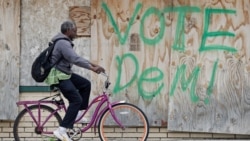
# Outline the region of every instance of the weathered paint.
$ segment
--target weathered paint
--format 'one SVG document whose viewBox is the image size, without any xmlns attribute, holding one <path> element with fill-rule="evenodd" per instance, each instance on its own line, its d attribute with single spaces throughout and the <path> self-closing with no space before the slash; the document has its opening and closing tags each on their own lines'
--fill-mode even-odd
<svg viewBox="0 0 250 141">
<path fill-rule="evenodd" d="M 0 120 L 12 120 L 16 118 L 17 112 L 17 107 L 15 103 L 19 98 L 19 79 L 20 57 L 20 0 L 12 1 L 14 0 L 0 0 L 0 69 L 1 67 L 0 76 Z"/>
</svg>

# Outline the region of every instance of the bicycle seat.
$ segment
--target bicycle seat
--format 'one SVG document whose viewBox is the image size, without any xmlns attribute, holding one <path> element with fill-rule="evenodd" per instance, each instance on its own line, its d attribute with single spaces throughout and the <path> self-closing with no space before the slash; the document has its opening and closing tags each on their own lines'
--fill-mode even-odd
<svg viewBox="0 0 250 141">
<path fill-rule="evenodd" d="M 50 90 L 51 92 L 55 92 L 60 91 L 59 87 L 56 85 L 50 85 Z"/>
</svg>

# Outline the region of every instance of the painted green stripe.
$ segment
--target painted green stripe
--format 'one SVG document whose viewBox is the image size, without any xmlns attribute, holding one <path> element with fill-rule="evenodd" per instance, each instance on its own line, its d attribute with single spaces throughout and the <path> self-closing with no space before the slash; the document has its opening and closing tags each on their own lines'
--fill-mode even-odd
<svg viewBox="0 0 250 141">
<path fill-rule="evenodd" d="M 19 88 L 19 92 L 50 92 L 50 87 L 48 86 L 20 86 Z"/>
</svg>

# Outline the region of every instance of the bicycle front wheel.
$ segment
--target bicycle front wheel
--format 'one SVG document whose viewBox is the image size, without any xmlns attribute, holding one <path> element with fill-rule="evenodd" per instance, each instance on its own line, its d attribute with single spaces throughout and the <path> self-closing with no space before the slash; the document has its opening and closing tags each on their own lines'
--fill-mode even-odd
<svg viewBox="0 0 250 141">
<path fill-rule="evenodd" d="M 42 140 L 40 141 L 48 140 L 52 140 L 53 138 L 53 133 L 52 133 L 57 127 L 58 129 L 59 124 L 62 120 L 60 115 L 56 112 L 57 113 L 51 114 L 55 111 L 50 107 L 45 105 L 33 105 L 27 108 L 30 110 L 25 109 L 20 112 L 16 119 L 14 123 L 13 130 L 15 141 L 37 141 Z M 29 110 L 33 115 L 34 117 L 38 122 L 39 116 L 40 118 L 40 123 L 44 123 L 48 116 L 52 114 L 52 118 L 51 116 L 49 119 L 42 127 L 38 128 L 36 124 L 32 118 L 29 113 Z M 40 116 L 38 113 L 40 107 Z"/>
<path fill-rule="evenodd" d="M 99 133 L 99 136 L 102 141 L 144 141 L 147 139 L 149 131 L 149 125 L 147 117 L 145 115 L 142 110 L 141 110 L 137 107 L 131 104 L 127 103 L 118 103 L 120 104 L 113 105 L 112 108 L 116 117 L 121 124 L 126 128 L 122 129 L 114 119 L 111 114 L 110 110 L 108 108 L 101 117 L 99 123 L 98 129 Z"/>
</svg>

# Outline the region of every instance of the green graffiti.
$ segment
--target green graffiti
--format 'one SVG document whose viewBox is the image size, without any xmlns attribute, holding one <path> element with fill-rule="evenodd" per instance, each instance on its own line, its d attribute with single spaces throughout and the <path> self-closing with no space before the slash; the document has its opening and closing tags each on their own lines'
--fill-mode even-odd
<svg viewBox="0 0 250 141">
<path fill-rule="evenodd" d="M 164 86 L 164 82 L 160 83 L 159 87 L 154 91 L 149 92 L 147 91 L 143 88 L 143 84 L 147 83 L 156 83 L 161 81 L 162 79 L 163 81 L 164 76 L 163 72 L 159 69 L 155 67 L 147 68 L 149 69 L 144 70 L 140 76 L 138 77 L 139 74 L 138 72 L 139 68 L 138 61 L 136 57 L 132 54 L 125 54 L 121 57 L 117 56 L 116 59 L 118 66 L 118 77 L 117 77 L 113 91 L 114 94 L 116 94 L 121 91 L 131 86 L 133 83 L 135 81 L 139 78 L 137 83 L 138 87 L 138 91 L 140 96 L 141 96 L 145 99 L 151 99 L 159 94 L 162 90 Z M 135 66 L 135 71 L 132 77 L 131 78 L 125 85 L 121 86 L 121 79 L 122 69 L 122 65 L 125 60 L 126 59 L 131 59 L 133 62 Z M 151 74 L 155 74 L 157 75 L 151 78 L 150 79 Z"/>
<path fill-rule="evenodd" d="M 151 45 L 155 45 L 160 42 L 164 38 L 165 30 L 165 18 L 164 14 L 168 13 L 175 12 L 179 13 L 176 27 L 175 36 L 172 47 L 175 50 L 181 51 L 185 51 L 185 35 L 184 31 L 185 25 L 184 26 L 186 13 L 194 12 L 199 13 L 197 12 L 201 12 L 201 9 L 197 7 L 191 6 L 181 6 L 179 7 L 165 7 L 162 11 L 156 8 L 157 7 L 152 7 L 148 8 L 142 16 L 140 23 L 140 27 L 139 31 L 141 39 L 145 44 Z M 225 36 L 234 37 L 235 35 L 234 33 L 223 31 L 208 32 L 210 21 L 211 15 L 214 14 L 235 14 L 236 12 L 235 10 L 225 9 L 218 9 L 206 8 L 204 14 L 204 25 L 202 37 L 200 46 L 199 50 L 200 52 L 204 51 L 219 50 L 223 50 L 234 53 L 238 51 L 236 49 L 229 46 L 219 45 L 206 45 L 206 42 L 207 38 L 212 37 Z M 135 19 L 142 7 L 142 3 L 138 3 L 136 6 L 131 19 L 130 19 L 124 34 L 122 35 L 114 18 L 110 10 L 105 2 L 103 2 L 102 7 L 106 13 L 110 22 L 114 29 L 114 30 L 118 37 L 120 43 L 123 44 L 127 41 L 132 24 L 135 22 Z M 153 38 L 146 37 L 144 29 L 145 29 L 145 20 L 152 14 L 156 15 L 158 17 L 160 25 L 160 29 L 157 36 Z"/>
<path fill-rule="evenodd" d="M 173 46 L 171 47 L 175 50 L 184 51 L 185 49 L 185 36 L 184 32 L 185 24 L 184 26 L 185 20 L 184 22 L 186 14 L 186 13 L 191 12 L 198 12 L 202 11 L 200 9 L 196 7 L 182 6 L 180 7 L 176 7 L 170 8 L 172 7 L 164 8 L 163 11 L 165 13 L 174 12 L 178 12 L 179 14 L 177 22 L 176 31 L 174 42 Z"/>
<path fill-rule="evenodd" d="M 172 49 L 179 51 L 185 51 L 185 18 L 187 13 L 193 12 L 197 13 L 201 12 L 201 8 L 190 6 L 181 6 L 179 7 L 166 7 L 161 11 L 155 7 L 151 7 L 147 9 L 140 20 L 140 25 L 139 32 L 141 39 L 145 44 L 150 45 L 155 45 L 164 39 L 165 29 L 165 18 L 164 14 L 174 12 L 178 13 L 177 25 L 176 26 L 175 37 L 173 41 Z M 113 91 L 114 95 L 115 94 L 129 87 L 138 79 L 137 86 L 138 84 L 138 91 L 141 96 L 146 99 L 151 99 L 160 93 L 164 86 L 163 81 L 156 90 L 152 91 L 147 91 L 143 88 L 143 84 L 148 83 L 157 83 L 162 81 L 164 75 L 161 70 L 154 67 L 149 68 L 143 71 L 139 77 L 139 66 L 137 58 L 132 54 L 125 54 L 120 57 L 116 56 L 116 60 L 118 65 L 118 75 Z M 228 51 L 234 53 L 238 50 L 230 46 L 215 44 L 206 44 L 207 39 L 213 37 L 233 37 L 236 35 L 234 33 L 225 31 L 209 31 L 209 26 L 212 14 L 234 14 L 237 12 L 235 10 L 225 9 L 217 9 L 207 8 L 204 12 L 204 26 L 199 51 L 201 52 L 205 51 L 218 50 Z M 195 91 L 198 78 L 200 71 L 200 67 L 195 67 L 192 72 L 188 78 L 186 78 L 186 65 L 182 65 L 178 67 L 170 89 L 170 96 L 173 96 L 179 81 L 180 81 L 182 91 L 186 91 L 190 86 L 190 97 L 192 102 L 196 102 L 200 100 Z M 125 44 L 127 40 L 132 26 L 135 21 L 137 15 L 142 8 L 142 3 L 137 4 L 131 18 L 129 20 L 126 30 L 122 34 L 110 10 L 105 2 L 102 2 L 102 7 L 107 15 L 108 19 L 113 27 L 116 34 L 119 40 L 120 44 Z M 147 37 L 144 30 L 146 29 L 145 25 L 147 18 L 152 15 L 156 16 L 159 19 L 160 29 L 157 35 L 153 38 Z M 135 70 L 133 75 L 127 83 L 123 85 L 121 83 L 122 65 L 126 59 L 131 59 L 135 66 Z M 218 63 L 218 59 L 214 64 L 210 82 L 208 87 L 206 93 L 208 97 L 204 100 L 207 105 L 209 102 L 209 98 L 213 91 L 215 77 Z M 152 78 L 148 78 L 153 73 L 157 73 L 158 75 Z"/>
<path fill-rule="evenodd" d="M 154 7 L 152 7 L 148 9 L 142 17 L 140 25 L 140 34 L 143 41 L 144 42 L 149 45 L 154 45 L 162 40 L 163 37 L 165 32 L 165 21 L 164 17 L 161 13 L 161 11 Z M 152 39 L 146 38 L 144 35 L 144 22 L 146 18 L 150 15 L 153 14 L 154 14 L 159 18 L 160 22 L 160 29 L 158 35 Z"/>
<path fill-rule="evenodd" d="M 226 36 L 234 37 L 235 35 L 234 33 L 222 31 L 212 32 L 208 32 L 209 25 L 211 16 L 213 13 L 218 13 L 235 14 L 236 12 L 235 10 L 219 9 L 206 9 L 205 12 L 205 23 L 203 33 L 202 40 L 199 51 L 203 51 L 216 50 L 224 50 L 229 52 L 233 52 L 234 53 L 238 51 L 234 48 L 228 46 L 218 45 L 209 45 L 205 46 L 206 41 L 208 37 Z"/>
<path fill-rule="evenodd" d="M 185 76 L 186 72 L 186 64 L 185 66 L 184 64 L 180 66 L 182 67 L 178 67 L 177 70 L 176 74 L 173 80 L 170 90 L 170 96 L 173 96 L 179 80 L 180 82 L 182 91 L 186 91 L 190 84 L 191 82 L 190 97 L 192 102 L 196 102 L 200 99 L 199 98 L 195 93 L 198 77 L 200 70 L 200 68 L 199 67 L 195 67 L 192 73 L 187 80 Z M 215 76 L 218 64 L 218 59 L 214 64 L 210 82 L 208 87 L 207 90 L 207 95 L 210 96 L 212 93 L 214 85 L 215 80 Z M 206 105 L 207 104 L 209 103 L 209 96 L 208 98 L 207 97 L 204 101 Z"/>
<path fill-rule="evenodd" d="M 195 67 L 192 73 L 187 80 L 185 76 L 186 69 L 186 65 L 182 65 L 182 66 L 177 68 L 177 71 L 171 87 L 170 92 L 170 96 L 173 96 L 174 94 L 174 92 L 176 88 L 178 80 L 181 79 L 180 81 L 182 90 L 185 91 L 186 91 L 186 90 L 191 82 L 192 82 L 190 92 L 190 97 L 193 102 L 197 102 L 199 99 L 199 97 L 195 94 L 195 90 L 197 82 L 199 71 L 200 73 L 200 69 L 199 67 Z M 181 77 L 181 78 L 178 77 L 182 76 Z"/>
<path fill-rule="evenodd" d="M 125 54 L 121 57 L 117 56 L 116 59 L 118 66 L 118 75 L 113 91 L 114 95 L 121 91 L 131 86 L 134 81 L 138 78 L 138 82 L 137 82 L 139 95 L 146 99 L 151 99 L 158 95 L 162 90 L 164 86 L 164 84 L 162 81 L 164 77 L 164 73 L 159 69 L 156 67 L 151 67 L 147 69 L 145 69 L 139 77 L 138 77 L 139 73 L 138 74 L 139 67 L 137 58 L 132 54 L 127 53 L 129 54 Z M 186 78 L 186 65 L 184 64 L 179 67 L 178 67 L 170 89 L 170 96 L 173 96 L 177 86 L 179 80 L 180 82 L 182 91 L 186 91 L 188 87 L 192 87 L 190 89 L 190 98 L 192 102 L 196 102 L 200 100 L 196 93 L 196 88 L 198 77 L 200 72 L 200 68 L 198 66 L 194 68 L 192 72 L 188 78 Z M 125 60 L 126 59 L 131 59 L 135 66 L 135 70 L 133 75 L 129 81 L 124 85 L 123 86 L 121 85 L 122 65 Z M 215 76 L 218 64 L 218 59 L 214 64 L 210 82 L 209 85 L 207 89 L 207 93 L 208 97 L 203 101 L 207 104 L 209 103 L 209 97 L 211 96 L 213 89 L 215 80 Z M 152 91 L 146 91 L 143 86 L 145 86 L 142 84 L 157 83 L 160 82 L 158 87 L 156 90 Z M 151 78 L 152 74 L 156 75 L 155 76 Z"/>
<path fill-rule="evenodd" d="M 162 71 L 155 67 L 151 67 L 151 68 L 145 70 L 141 75 L 138 82 L 138 87 L 139 93 L 143 98 L 147 99 L 151 99 L 157 95 L 160 94 L 161 90 L 163 89 L 164 83 L 162 82 L 158 88 L 154 91 L 150 92 L 145 91 L 143 87 L 143 83 L 147 82 L 148 83 L 156 83 L 162 80 L 163 80 L 164 75 Z M 158 75 L 153 78 L 151 78 L 147 77 L 153 73 L 157 73 Z"/>
<path fill-rule="evenodd" d="M 218 64 L 218 59 L 214 64 L 212 73 L 209 85 L 207 89 L 207 95 L 210 96 L 211 96 L 213 89 L 215 80 L 215 76 Z M 208 104 L 209 102 L 209 97 L 204 100 L 205 104 Z"/>
<path fill-rule="evenodd" d="M 124 54 L 121 58 L 118 56 L 117 55 L 116 59 L 118 66 L 118 75 L 113 91 L 114 95 L 115 94 L 124 89 L 130 86 L 137 78 L 139 66 L 138 64 L 139 64 L 136 58 L 133 54 Z M 126 84 L 123 86 L 122 87 L 120 83 L 121 79 L 122 69 L 122 65 L 123 61 L 127 58 L 129 58 L 134 62 L 135 66 L 135 70 L 134 75 L 133 75 L 131 80 Z"/>
<path fill-rule="evenodd" d="M 116 33 L 118 37 L 121 44 L 125 44 L 126 40 L 127 40 L 129 32 L 133 23 L 134 23 L 135 18 L 142 6 L 142 4 L 140 3 L 138 3 L 133 14 L 131 19 L 129 21 L 128 26 L 124 34 L 124 36 L 122 36 L 120 31 L 119 30 L 118 26 L 115 21 L 113 16 L 106 3 L 103 2 L 102 5 L 102 7 L 108 16 L 109 19 L 111 23 L 114 28 L 114 30 Z"/>
</svg>

